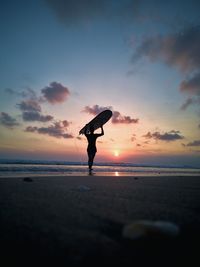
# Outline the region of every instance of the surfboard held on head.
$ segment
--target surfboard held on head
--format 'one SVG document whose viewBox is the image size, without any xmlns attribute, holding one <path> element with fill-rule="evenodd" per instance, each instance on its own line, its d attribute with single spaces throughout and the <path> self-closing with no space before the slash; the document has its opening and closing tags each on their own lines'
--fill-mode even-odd
<svg viewBox="0 0 200 267">
<path fill-rule="evenodd" d="M 91 126 L 96 130 L 102 126 L 107 122 L 109 121 L 109 120 L 112 116 L 112 111 L 110 110 L 105 110 L 101 112 L 88 123 L 79 131 L 79 135 L 80 134 L 88 133 Z"/>
</svg>

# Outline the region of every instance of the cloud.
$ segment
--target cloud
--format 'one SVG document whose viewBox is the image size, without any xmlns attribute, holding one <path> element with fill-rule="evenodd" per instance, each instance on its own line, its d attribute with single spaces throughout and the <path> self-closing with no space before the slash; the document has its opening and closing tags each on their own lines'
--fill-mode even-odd
<svg viewBox="0 0 200 267">
<path fill-rule="evenodd" d="M 159 35 L 151 37 L 144 39 L 142 43 L 138 46 L 132 58 L 132 61 L 135 62 L 139 60 L 140 58 L 145 57 L 153 61 L 160 60 L 171 66 L 175 66 L 183 72 L 190 72 L 196 70 L 200 68 L 200 55 L 199 51 L 200 43 L 200 26 L 192 26 L 194 27 L 189 27 L 182 31 L 178 33 L 174 33 L 163 36 Z"/>
<path fill-rule="evenodd" d="M 189 106 L 194 103 L 194 100 L 191 98 L 190 98 L 186 99 L 186 100 L 181 106 L 181 110 L 186 110 L 188 107 Z"/>
<path fill-rule="evenodd" d="M 111 121 L 114 124 L 125 124 L 138 123 L 139 121 L 139 119 L 134 119 L 129 116 L 120 115 L 122 114 L 118 111 L 114 111 L 112 106 L 102 107 L 98 105 L 93 105 L 92 107 L 88 106 L 87 106 L 83 109 L 83 113 L 84 112 L 91 114 L 95 116 L 101 112 L 108 109 L 111 110 L 112 110 L 113 114 Z"/>
<path fill-rule="evenodd" d="M 180 85 L 180 90 L 184 92 L 188 93 L 192 95 L 196 95 L 200 96 L 200 72 L 194 75 L 189 79 L 182 81 Z"/>
<path fill-rule="evenodd" d="M 32 121 L 47 122 L 53 120 L 53 116 L 49 115 L 42 115 L 41 112 L 41 107 L 37 100 L 33 99 L 28 99 L 23 101 L 19 104 L 17 104 L 18 108 L 22 111 L 22 117 L 24 121 Z"/>
<path fill-rule="evenodd" d="M 15 126 L 19 126 L 20 125 L 15 118 L 11 117 L 8 113 L 2 112 L 0 114 L 0 124 L 6 127 L 11 129 Z"/>
<path fill-rule="evenodd" d="M 112 107 L 111 106 L 105 107 L 101 107 L 98 105 L 93 105 L 92 107 L 88 106 L 85 106 L 83 110 L 83 112 L 85 112 L 91 114 L 95 116 L 101 112 L 108 109 L 111 110 L 112 110 Z"/>
<path fill-rule="evenodd" d="M 32 111 L 26 111 L 22 113 L 22 117 L 24 121 L 34 121 L 47 122 L 53 120 L 53 116 L 49 115 L 42 115 L 38 112 Z"/>
<path fill-rule="evenodd" d="M 145 137 L 147 139 L 151 139 L 165 141 L 169 142 L 178 140 L 183 139 L 184 139 L 184 136 L 181 135 L 179 131 L 176 131 L 172 130 L 172 131 L 160 134 L 162 133 L 158 132 L 154 132 L 154 133 L 149 132 L 145 135 L 142 137 Z"/>
<path fill-rule="evenodd" d="M 48 5 L 55 13 L 57 17 L 60 21 L 66 25 L 74 25 L 87 23 L 100 18 L 112 20 L 110 19 L 121 19 L 125 20 L 134 18 L 137 14 L 140 1 L 138 0 L 115 1 L 101 0 L 75 0 L 71 1 L 67 0 L 46 0 Z"/>
<path fill-rule="evenodd" d="M 152 62 L 157 61 L 161 61 L 170 66 L 177 68 L 182 74 L 186 75 L 186 78 L 180 83 L 179 88 L 181 92 L 189 94 L 191 96 L 197 97 L 199 98 L 200 94 L 200 55 L 199 51 L 200 43 L 200 26 L 190 26 L 181 31 L 177 33 L 172 33 L 164 36 L 158 35 L 149 37 L 143 40 L 139 46 L 136 49 L 135 53 L 133 55 L 132 60 L 133 64 L 142 58 L 147 58 Z M 190 97 L 181 105 L 181 110 L 185 110 L 191 105 L 198 103 L 200 103 L 200 99 L 196 99 Z"/>
<path fill-rule="evenodd" d="M 200 146 L 200 140 L 194 140 L 194 141 L 187 144 L 186 146 Z"/>
<path fill-rule="evenodd" d="M 70 124 L 67 120 L 64 120 L 60 123 L 62 123 L 63 127 L 67 128 Z"/>
<path fill-rule="evenodd" d="M 11 95 L 19 96 L 20 97 L 34 99 L 36 100 L 37 98 L 35 91 L 30 88 L 26 88 L 22 91 L 18 91 L 11 88 L 7 88 L 6 87 L 5 92 L 10 94 Z"/>
<path fill-rule="evenodd" d="M 64 101 L 69 97 L 70 93 L 69 89 L 60 83 L 56 81 L 52 82 L 47 86 L 41 89 L 41 94 L 43 95 L 38 96 L 34 90 L 30 88 L 26 88 L 22 91 L 18 91 L 11 88 L 6 88 L 4 91 L 9 94 L 25 98 L 27 99 L 23 101 L 19 104 L 18 105 L 21 109 L 22 110 L 28 110 L 27 105 L 31 106 L 31 104 L 36 106 L 36 104 L 38 108 L 40 104 L 46 102 L 46 101 L 52 104 L 65 102 Z M 40 108 L 36 110 L 37 112 Z M 23 106 L 26 105 L 25 107 Z"/>
<path fill-rule="evenodd" d="M 145 137 L 147 139 L 151 139 L 152 138 L 152 134 L 149 132 L 145 135 L 142 136 Z"/>
<path fill-rule="evenodd" d="M 41 91 L 43 95 L 45 100 L 52 104 L 61 103 L 65 101 L 68 97 L 70 93 L 67 87 L 63 86 L 61 83 L 55 82 L 51 82 L 50 85 L 42 89 Z"/>
<path fill-rule="evenodd" d="M 181 110 L 185 110 L 190 106 L 196 104 L 196 105 L 200 105 L 200 97 L 195 97 L 197 98 L 194 97 L 192 98 L 190 98 L 186 99 L 186 100 L 181 106 Z"/>
<path fill-rule="evenodd" d="M 69 138 L 73 138 L 73 135 L 67 133 L 67 127 L 68 127 L 70 123 L 68 121 L 64 120 L 65 121 L 61 121 L 55 122 L 51 125 L 47 127 L 42 127 L 30 126 L 26 127 L 25 131 L 28 132 L 35 132 L 39 134 L 43 134 L 51 136 L 57 138 L 63 138 L 67 139 Z"/>
<path fill-rule="evenodd" d="M 136 139 L 136 134 L 132 134 L 131 141 L 132 142 L 134 142 Z"/>
<path fill-rule="evenodd" d="M 19 104 L 17 104 L 17 105 L 21 111 L 26 111 L 37 112 L 41 112 L 41 107 L 39 103 L 38 102 L 38 101 L 32 99 L 28 99 L 23 101 Z"/>
<path fill-rule="evenodd" d="M 61 83 L 55 82 L 51 82 L 50 84 L 42 89 L 41 88 L 41 92 L 43 96 L 38 97 L 34 90 L 27 88 L 24 90 L 20 92 L 10 88 L 6 88 L 5 91 L 10 94 L 19 96 L 25 98 L 25 99 L 20 102 L 20 103 L 16 105 L 22 112 L 22 119 L 25 121 L 30 121 L 47 122 L 52 121 L 54 117 L 50 115 L 43 115 L 42 112 L 41 104 L 47 101 L 53 104 L 57 103 L 61 103 L 66 100 L 70 93 L 67 87 L 63 86 Z M 66 126 L 66 121 L 63 121 L 63 125 Z"/>
<path fill-rule="evenodd" d="M 67 23 L 71 23 L 77 21 L 79 22 L 88 18 L 92 18 L 100 15 L 105 11 L 106 5 L 106 0 L 100 0 L 102 1 L 94 0 L 84 0 L 86 1 L 78 0 L 71 1 L 59 0 L 46 0 L 46 1 L 49 5 L 56 13 L 57 17 L 63 22 Z"/>
<path fill-rule="evenodd" d="M 124 116 L 120 114 L 121 113 L 117 111 L 113 111 L 112 122 L 112 123 L 117 124 L 129 124 L 134 123 L 134 124 L 139 122 L 139 119 L 134 119 L 129 116 Z"/>
</svg>

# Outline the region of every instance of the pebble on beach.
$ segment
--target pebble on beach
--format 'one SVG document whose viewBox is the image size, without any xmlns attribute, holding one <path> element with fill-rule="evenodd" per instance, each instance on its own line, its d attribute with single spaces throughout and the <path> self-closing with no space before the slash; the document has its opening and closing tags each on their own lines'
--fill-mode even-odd
<svg viewBox="0 0 200 267">
<path fill-rule="evenodd" d="M 179 226 L 171 222 L 165 221 L 160 221 L 140 220 L 142 221 L 137 221 L 127 224 L 123 227 L 122 234 L 123 238 L 131 240 L 136 240 L 146 238 L 163 238 L 161 237 L 169 238 L 178 236 L 180 231 Z"/>
<path fill-rule="evenodd" d="M 83 192 L 92 190 L 91 189 L 91 188 L 85 185 L 82 185 L 78 186 L 78 191 Z"/>
</svg>

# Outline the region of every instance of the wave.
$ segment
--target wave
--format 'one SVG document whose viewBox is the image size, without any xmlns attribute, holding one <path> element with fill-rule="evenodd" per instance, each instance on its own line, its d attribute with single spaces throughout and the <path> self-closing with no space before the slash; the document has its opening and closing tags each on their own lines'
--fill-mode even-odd
<svg viewBox="0 0 200 267">
<path fill-rule="evenodd" d="M 87 166 L 87 162 L 78 162 L 60 161 L 54 160 L 56 161 L 48 160 L 32 160 L 14 159 L 0 159 L 0 167 L 2 164 L 17 165 L 46 165 L 50 166 L 54 165 L 73 166 Z M 153 168 L 173 168 L 196 169 L 200 169 L 200 168 L 187 165 L 174 165 L 154 164 L 140 164 L 121 162 L 95 162 L 96 167 L 97 166 L 102 166 L 117 167 L 134 167 Z"/>
<path fill-rule="evenodd" d="M 40 161 L 18 160 L 12 160 L 6 161 L 0 162 L 0 176 L 10 175 L 15 174 L 50 174 L 81 174 L 87 172 L 87 163 L 58 161 Z M 164 166 L 150 166 L 144 165 L 144 166 L 126 163 L 98 163 L 94 165 L 95 173 L 105 174 L 116 173 L 128 175 L 132 175 L 135 174 L 139 175 L 143 174 L 148 175 L 154 175 L 163 174 L 168 175 L 172 174 L 183 175 L 200 175 L 200 169 L 196 168 L 174 167 Z"/>
</svg>

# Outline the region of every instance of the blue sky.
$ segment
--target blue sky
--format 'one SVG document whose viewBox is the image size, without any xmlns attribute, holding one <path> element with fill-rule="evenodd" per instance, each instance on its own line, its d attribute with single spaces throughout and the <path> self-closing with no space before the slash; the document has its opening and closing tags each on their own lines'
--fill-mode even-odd
<svg viewBox="0 0 200 267">
<path fill-rule="evenodd" d="M 132 0 L 106 1 L 88 0 L 82 1 L 46 0 L 24 1 L 1 1 L 0 28 L 1 35 L 0 54 L 0 158 L 13 158 L 17 157 L 74 160 L 85 159 L 86 140 L 82 137 L 77 139 L 80 128 L 103 108 L 110 107 L 117 117 L 105 125 L 105 135 L 99 145 L 97 160 L 118 160 L 137 162 L 167 161 L 173 163 L 175 158 L 179 163 L 199 165 L 200 137 L 200 58 L 198 53 L 200 45 L 200 20 L 199 15 L 200 5 L 198 1 L 152 1 Z M 85 107 L 90 107 L 93 112 L 87 113 Z M 117 149 L 119 157 L 115 159 L 114 155 Z M 133 122 L 137 117 L 138 123 Z"/>
</svg>

